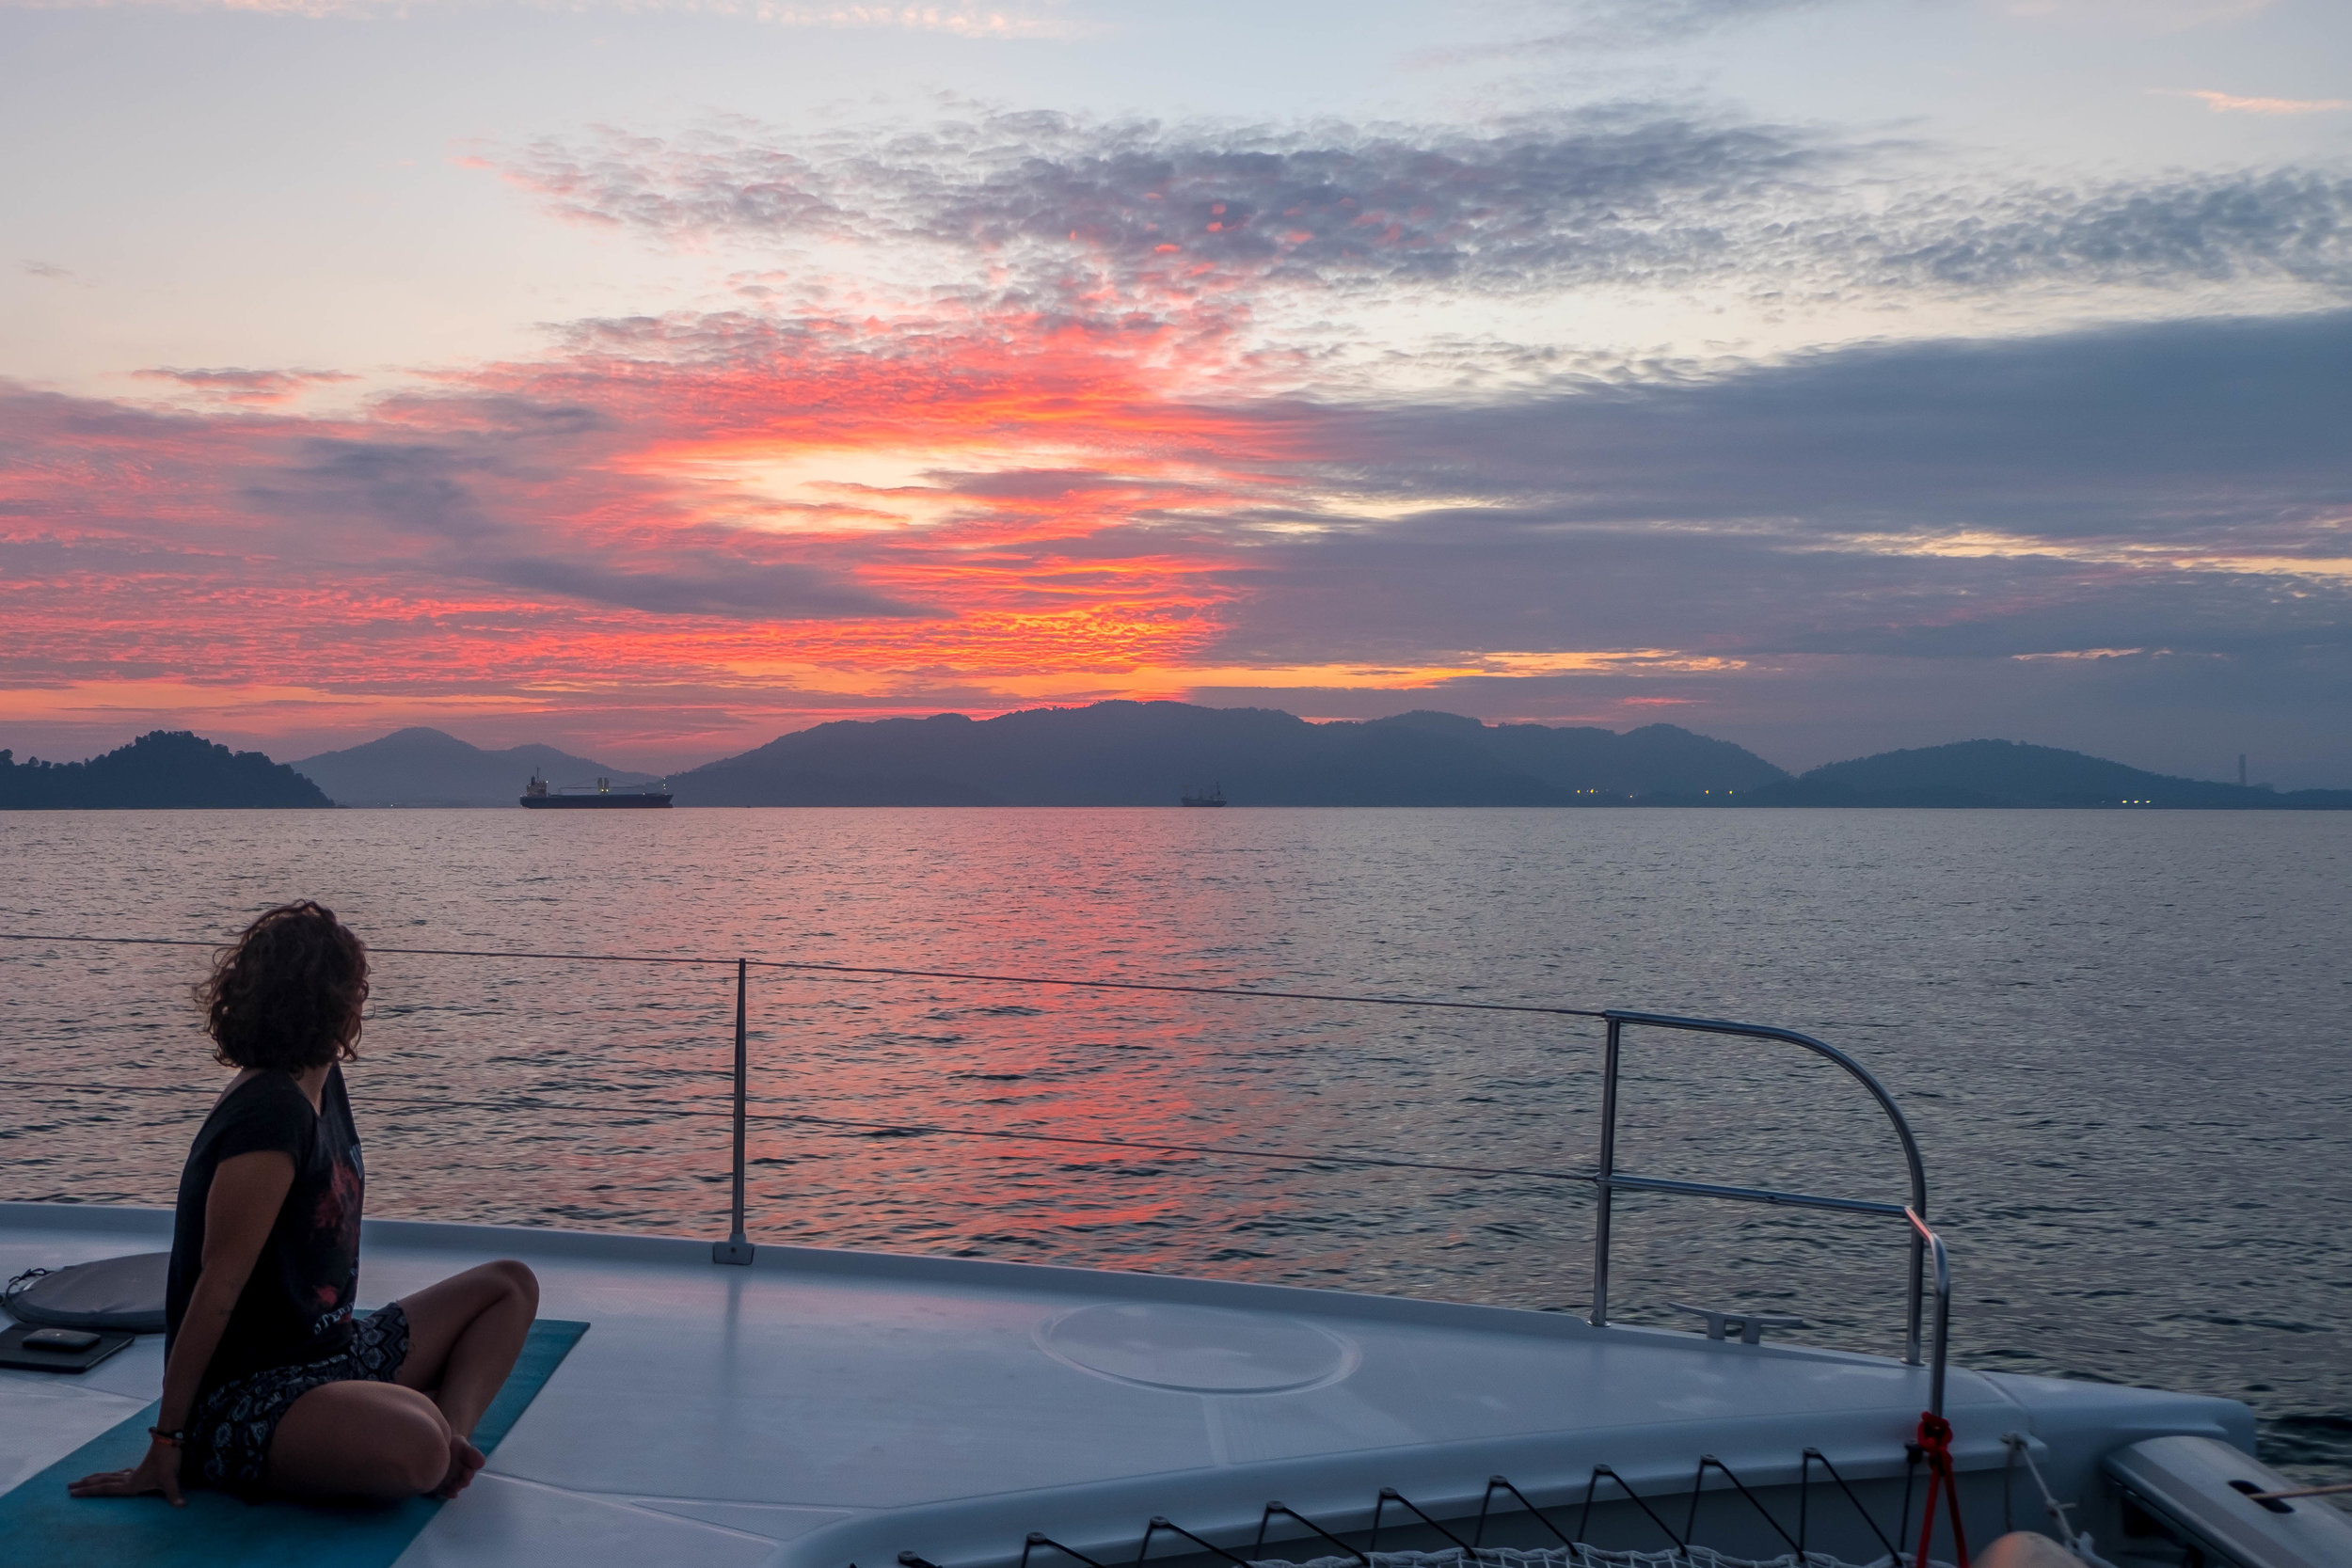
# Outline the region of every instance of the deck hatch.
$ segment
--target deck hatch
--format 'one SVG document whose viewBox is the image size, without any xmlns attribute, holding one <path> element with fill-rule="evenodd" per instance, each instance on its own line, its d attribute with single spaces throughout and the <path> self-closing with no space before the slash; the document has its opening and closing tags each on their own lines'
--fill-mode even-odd
<svg viewBox="0 0 2352 1568">
<path fill-rule="evenodd" d="M 1299 1318 L 1164 1303 L 1101 1303 L 1074 1308 L 1045 1323 L 1036 1337 L 1040 1348 L 1061 1362 L 1095 1374 L 1143 1386 L 1212 1395 L 1287 1392 L 1325 1385 L 1352 1372 L 1360 1358 L 1355 1344 Z"/>
</svg>

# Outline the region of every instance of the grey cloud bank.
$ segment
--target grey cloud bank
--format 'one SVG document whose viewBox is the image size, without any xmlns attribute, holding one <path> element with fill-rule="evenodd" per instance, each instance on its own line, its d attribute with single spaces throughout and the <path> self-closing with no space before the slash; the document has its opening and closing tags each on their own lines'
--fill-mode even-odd
<svg viewBox="0 0 2352 1568">
<path fill-rule="evenodd" d="M 2352 774 L 2352 726 L 2319 717 L 2352 713 L 2352 492 L 2344 436 L 2352 423 L 2352 312 L 2296 319 L 2174 323 L 2015 341 L 1867 347 L 1682 385 L 1591 388 L 1532 401 L 1331 414 L 1336 487 L 1384 499 L 1377 515 L 1307 530 L 1288 516 L 1255 547 L 1250 579 L 1269 586 L 1237 605 L 1222 652 L 1234 661 L 1327 658 L 1409 661 L 1446 648 L 1673 650 L 1683 662 L 1459 682 L 1446 701 L 1494 717 L 1589 717 L 1630 692 L 1784 760 L 1802 763 L 1950 738 L 1949 725 L 2107 751 L 2156 768 L 2210 774 L 2217 759 L 2255 745 L 2309 784 Z M 1318 694 L 1306 712 L 1367 716 L 1378 705 L 1338 689 Z M 1244 700 L 1238 686 L 1205 700 Z"/>
<path fill-rule="evenodd" d="M 1096 122 L 1056 114 L 1001 114 L 898 133 L 779 143 L 771 132 L 735 127 L 679 137 L 537 143 L 500 161 L 502 170 L 567 214 L 674 241 L 926 243 L 981 254 L 1043 295 L 1069 295 L 1098 287 L 1105 272 L 1130 289 L 1189 295 L 1239 285 L 1341 290 L 1419 286 L 1517 296 L 1582 287 L 1684 287 L 1711 284 L 1806 297 L 2275 280 L 2339 293 L 2352 286 L 2352 170 L 2299 167 L 2195 172 L 2145 181 L 2030 181 L 1948 169 L 1923 180 L 1915 145 L 1629 103 L 1473 128 L 1327 124 L 1302 129 Z"/>
</svg>

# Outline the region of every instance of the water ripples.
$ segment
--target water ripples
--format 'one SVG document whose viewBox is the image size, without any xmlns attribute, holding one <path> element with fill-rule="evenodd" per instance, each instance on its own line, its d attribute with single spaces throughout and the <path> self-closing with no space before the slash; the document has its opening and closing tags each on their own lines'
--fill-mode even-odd
<svg viewBox="0 0 2352 1568">
<path fill-rule="evenodd" d="M 1917 1126 L 1959 1279 L 1956 1354 L 1976 1366 L 2195 1388 L 2254 1402 L 2274 1460 L 2317 1473 L 2352 1464 L 2352 1366 L 2338 1327 L 2352 1302 L 2345 1019 L 2352 1014 L 2352 815 L 1262 811 L 699 811 L 557 818 L 532 813 L 14 814 L 0 820 L 0 922 L 20 929 L 215 936 L 284 897 L 319 896 L 379 944 L 692 954 L 1634 1008 L 1745 1018 L 1820 1035 L 1878 1071 Z M 1579 1021 L 755 971 L 751 1010 L 754 1106 L 772 1113 L 1565 1170 L 1592 1164 L 1599 1028 Z M 1578 1309 L 1589 1296 L 1590 1190 L 1579 1183 L 760 1123 L 752 1130 L 751 1228 L 758 1239 L 1148 1269 Z M 733 971 L 385 955 L 355 1085 L 377 1213 L 709 1234 L 724 1228 Z M 0 1128 L 5 1196 L 167 1203 L 201 1098 L 92 1093 L 89 1083 L 215 1086 L 186 996 L 200 953 L 8 943 L 0 952 L 0 1075 L 40 1080 Z M 1620 1166 L 1649 1174 L 1900 1199 L 1900 1157 L 1872 1105 L 1833 1069 L 1776 1048 L 1644 1032 L 1630 1037 Z M 1884 1222 L 1650 1196 L 1620 1197 L 1612 1309 L 1631 1321 L 1676 1322 L 1668 1298 L 1798 1311 L 1821 1341 L 1887 1352 L 1900 1342 L 1902 1236 Z"/>
</svg>

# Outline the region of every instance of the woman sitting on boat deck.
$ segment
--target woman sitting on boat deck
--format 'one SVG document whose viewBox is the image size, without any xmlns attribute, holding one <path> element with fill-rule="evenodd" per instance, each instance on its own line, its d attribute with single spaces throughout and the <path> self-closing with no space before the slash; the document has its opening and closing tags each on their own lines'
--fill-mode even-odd
<svg viewBox="0 0 2352 1568">
<path fill-rule="evenodd" d="M 340 1064 L 354 1060 L 369 986 L 365 947 L 328 910 L 308 900 L 267 911 L 222 955 L 199 990 L 218 1061 L 239 1069 L 199 1130 L 180 1183 L 167 1300 L 166 1365 L 159 1418 L 148 1453 L 135 1468 L 89 1475 L 69 1488 L 78 1497 L 161 1494 L 179 1507 L 183 1486 L 209 1485 L 251 1498 L 269 1493 L 390 1500 L 462 1491 L 484 1463 L 469 1435 L 514 1365 L 536 1312 L 537 1281 L 524 1264 L 505 1259 L 470 1269 L 354 1320 L 364 1183 L 359 1147 Z"/>
</svg>

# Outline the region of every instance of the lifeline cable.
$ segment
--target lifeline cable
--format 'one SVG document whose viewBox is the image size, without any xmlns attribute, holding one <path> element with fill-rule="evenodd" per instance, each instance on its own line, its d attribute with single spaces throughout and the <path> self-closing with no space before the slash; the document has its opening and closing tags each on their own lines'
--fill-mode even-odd
<svg viewBox="0 0 2352 1568">
<path fill-rule="evenodd" d="M 1592 1182 L 1597 1179 L 1593 1173 L 1522 1167 L 1492 1167 L 1309 1151 L 1256 1149 L 923 1124 L 878 1122 L 791 1113 L 750 1112 L 746 1119 L 816 1126 L 832 1130 L 1060 1144 L 1162 1153 L 1175 1152 L 1278 1162 L 1346 1164 L 1362 1167 L 1422 1170 L 1436 1173 Z M 504 1107 L 509 1110 L 555 1111 L 600 1117 L 613 1116 L 732 1117 L 732 1110 L 701 1109 L 689 1106 L 590 1105 L 533 1101 Z M 0 1085 L 63 1092 L 96 1091 L 162 1094 L 212 1094 L 215 1090 L 200 1085 L 146 1085 L 0 1078 Z M 447 1109 L 447 1099 L 362 1095 L 359 1104 Z"/>
<path fill-rule="evenodd" d="M 395 947 L 369 944 L 369 952 L 389 955 L 565 961 L 697 965 L 721 965 L 741 961 L 761 968 L 817 974 L 938 979 L 1095 990 L 1190 994 L 1266 1000 L 1284 1000 L 1606 1019 L 1605 1011 L 1555 1006 L 1267 990 L 1165 982 L 1118 981 L 835 964 L 795 960 L 702 957 Z M 231 945 L 230 941 L 0 932 L 0 941 L 216 948 Z"/>
</svg>

